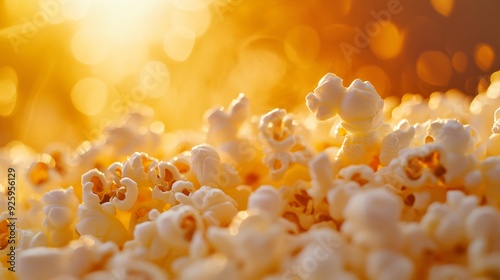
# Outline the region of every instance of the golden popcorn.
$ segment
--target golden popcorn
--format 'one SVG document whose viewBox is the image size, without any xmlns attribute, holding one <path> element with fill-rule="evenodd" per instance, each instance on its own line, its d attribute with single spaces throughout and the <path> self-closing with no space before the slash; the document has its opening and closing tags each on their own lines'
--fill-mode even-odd
<svg viewBox="0 0 500 280">
<path fill-rule="evenodd" d="M 500 279 L 500 87 L 499 38 L 494 29 L 500 22 L 495 12 L 500 4 L 466 1 L 411 0 L 333 1 L 156 0 L 139 2 L 131 0 L 34 0 L 21 2 L 6 0 L 0 11 L 0 258 L 0 279 L 185 279 L 270 279 L 412 279 Z"/>
</svg>

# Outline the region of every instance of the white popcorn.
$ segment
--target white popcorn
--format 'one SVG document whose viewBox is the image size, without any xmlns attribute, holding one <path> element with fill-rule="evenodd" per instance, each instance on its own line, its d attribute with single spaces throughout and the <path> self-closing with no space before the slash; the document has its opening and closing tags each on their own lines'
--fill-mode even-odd
<svg viewBox="0 0 500 280">
<path fill-rule="evenodd" d="M 51 245 L 55 247 L 59 247 L 65 245 L 74 238 L 74 222 L 76 219 L 77 214 L 76 213 L 79 202 L 73 191 L 72 187 L 65 190 L 61 189 L 48 192 L 43 196 L 42 201 L 45 205 L 43 209 L 45 217 L 42 223 L 44 231 Z"/>
<path fill-rule="evenodd" d="M 93 192 L 94 186 L 93 182 L 87 182 L 83 187 L 83 204 L 78 206 L 78 222 L 76 225 L 76 231 L 81 235 L 89 234 L 94 236 L 103 241 L 112 241 L 120 245 L 130 238 L 128 231 L 119 219 L 115 217 L 116 213 L 116 210 L 114 206 L 111 202 L 105 202 L 101 204 L 99 196 Z"/>
<path fill-rule="evenodd" d="M 342 84 L 342 80 L 332 74 L 327 74 L 320 83 L 320 85 L 315 91 L 316 95 L 311 92 L 306 98 L 308 107 L 313 112 L 317 113 L 318 118 L 323 119 L 327 119 L 338 114 L 342 120 L 341 125 L 348 133 L 346 135 L 338 154 L 339 159 L 346 165 L 352 163 L 370 163 L 380 148 L 380 143 L 383 137 L 390 132 L 390 127 L 383 124 L 383 112 L 384 102 L 369 82 L 363 82 L 358 79 L 354 80 L 349 87 L 345 88 Z M 320 101 L 324 99 L 326 102 Z"/>
<path fill-rule="evenodd" d="M 435 252 L 437 248 L 435 243 L 432 238 L 427 235 L 423 228 L 418 223 L 412 222 L 413 223 L 404 224 L 401 229 L 402 235 L 402 250 L 406 255 L 418 262 L 426 261 L 425 260 L 428 256 L 430 252 Z"/>
<path fill-rule="evenodd" d="M 436 202 L 430 205 L 426 213 L 421 221 L 421 225 L 429 235 L 435 239 L 437 245 L 445 250 L 452 250 L 466 245 L 465 226 L 464 224 L 467 217 L 470 213 L 478 204 L 478 199 L 474 196 L 465 196 L 461 191 L 447 191 L 447 204 L 441 204 Z"/>
<path fill-rule="evenodd" d="M 188 264 L 180 271 L 178 279 L 183 280 L 192 280 L 201 279 L 208 280 L 231 279 L 241 279 L 241 275 L 235 262 L 227 258 L 221 254 L 215 254 Z"/>
<path fill-rule="evenodd" d="M 223 254 L 228 259 L 237 263 L 241 274 L 240 279 L 261 279 L 265 275 L 276 269 L 280 261 L 285 255 L 286 249 L 289 243 L 289 235 L 286 234 L 285 229 L 281 224 L 275 223 L 275 221 L 271 216 L 267 215 L 254 214 L 246 212 L 239 212 L 230 225 L 229 229 L 224 228 L 212 227 L 208 228 L 207 237 L 216 250 Z"/>
<path fill-rule="evenodd" d="M 370 279 L 377 280 L 402 280 L 407 279 L 409 280 L 413 278 L 414 266 L 411 260 L 400 254 L 394 251 L 388 250 L 377 250 L 370 253 L 368 257 L 367 269 L 367 273 Z"/>
<path fill-rule="evenodd" d="M 381 144 L 381 148 L 379 157 L 381 165 L 385 166 L 389 164 L 392 159 L 398 156 L 399 151 L 405 148 L 409 147 L 412 140 L 415 135 L 415 128 L 409 124 L 409 123 L 405 118 L 397 125 L 394 131 L 383 138 Z"/>
<path fill-rule="evenodd" d="M 471 273 L 464 267 L 457 265 L 448 264 L 444 265 L 434 265 L 430 268 L 428 276 L 427 276 L 429 280 L 441 280 L 445 279 L 456 280 L 461 280 L 472 279 Z M 473 278 L 476 279 L 478 278 Z"/>
<path fill-rule="evenodd" d="M 193 148 L 192 151 L 191 170 L 195 175 L 200 185 L 220 188 L 233 187 L 237 185 L 240 180 L 237 171 L 229 163 L 221 163 L 219 155 L 215 149 L 207 145 L 200 145 Z"/>
<path fill-rule="evenodd" d="M 497 209 L 490 206 L 483 206 L 472 210 L 466 221 L 466 233 L 468 238 L 471 239 L 467 253 L 468 257 L 468 261 L 473 271 L 478 274 L 482 274 L 490 276 L 494 278 L 500 274 L 500 214 Z"/>
<path fill-rule="evenodd" d="M 155 166 L 157 160 L 151 157 L 144 153 L 134 152 L 129 158 L 123 165 L 122 174 L 122 178 L 129 178 L 135 182 L 140 187 L 144 186 L 148 186 L 150 183 L 149 171 L 151 167 Z"/>
<path fill-rule="evenodd" d="M 176 193 L 175 198 L 180 204 L 172 208 L 172 210 L 188 205 L 192 206 L 199 211 L 204 220 L 210 225 L 223 226 L 229 224 L 229 223 L 237 213 L 236 202 L 231 197 L 227 195 L 221 190 L 216 188 L 212 188 L 208 186 L 202 186 L 201 188 L 188 195 L 181 193 Z"/>
<path fill-rule="evenodd" d="M 280 193 L 274 187 L 270 186 L 261 186 L 254 192 L 250 195 L 248 203 L 248 211 L 256 210 L 274 217 L 280 216 L 284 208 L 284 204 L 281 197 Z"/>
<path fill-rule="evenodd" d="M 248 98 L 244 94 L 240 94 L 237 99 L 233 100 L 225 113 L 224 108 L 216 108 L 210 111 L 205 115 L 208 122 L 207 141 L 210 144 L 216 146 L 236 139 L 239 131 L 242 125 L 250 116 L 250 106 Z"/>
<path fill-rule="evenodd" d="M 260 132 L 259 137 L 265 142 L 266 146 L 264 153 L 263 161 L 270 170 L 270 175 L 273 180 L 278 180 L 282 178 L 287 170 L 295 163 L 306 165 L 309 159 L 312 158 L 312 152 L 305 141 L 303 136 L 296 134 L 298 127 L 292 115 L 288 114 L 282 109 L 275 109 L 266 114 L 261 117 L 259 125 Z"/>
<path fill-rule="evenodd" d="M 279 191 L 285 204 L 283 211 L 283 217 L 296 225 L 299 230 L 302 231 L 309 229 L 313 224 L 319 220 L 321 212 L 319 211 L 315 212 L 314 202 L 312 198 L 308 193 L 308 186 L 300 182 L 298 182 L 292 186 L 284 186 L 279 189 Z M 327 214 L 328 209 L 324 209 L 326 213 Z"/>
<path fill-rule="evenodd" d="M 327 201 L 329 206 L 329 213 L 331 217 L 335 220 L 339 222 L 343 221 L 345 218 L 344 214 L 344 210 L 352 196 L 354 196 L 360 189 L 360 185 L 352 181 L 346 181 L 348 182 L 337 180 L 335 185 L 335 187 L 328 191 L 327 197 Z"/>
<path fill-rule="evenodd" d="M 137 183 L 129 178 L 124 178 L 120 180 L 121 187 L 116 190 L 115 195 L 111 200 L 111 202 L 117 209 L 126 211 L 131 209 L 134 205 L 138 197 L 139 192 L 138 188 Z"/>
<path fill-rule="evenodd" d="M 338 114 L 339 109 L 342 98 L 346 91 L 346 88 L 342 84 L 342 79 L 331 73 L 328 73 L 320 80 L 316 88 L 313 93 L 309 93 L 306 97 L 306 104 L 310 111 L 316 114 L 316 118 L 320 120 L 326 120 Z"/>
<path fill-rule="evenodd" d="M 346 220 L 341 228 L 343 232 L 352 237 L 353 241 L 363 247 L 374 248 L 393 248 L 399 246 L 400 240 L 400 231 L 397 226 L 397 222 L 401 213 L 402 204 L 398 197 L 384 189 L 372 189 L 357 193 L 349 200 L 344 213 Z"/>
<path fill-rule="evenodd" d="M 393 122 L 398 123 L 403 120 L 407 120 L 411 124 L 421 123 L 426 122 L 431 117 L 432 111 L 424 100 L 422 96 L 417 94 L 405 94 L 401 100 L 401 104 L 393 109 L 392 114 Z"/>
<path fill-rule="evenodd" d="M 197 210 L 188 205 L 183 205 L 177 208 L 160 213 L 156 210 L 151 211 L 149 215 L 151 220 L 137 225 L 134 231 L 134 240 L 127 242 L 124 250 L 135 256 L 157 262 L 171 262 L 175 258 L 188 255 L 190 250 L 193 245 L 192 241 L 200 234 L 204 231 L 204 225 L 202 219 Z"/>
<path fill-rule="evenodd" d="M 177 204 L 175 197 L 176 193 L 181 193 L 188 194 L 194 191 L 194 187 L 192 183 L 188 181 L 175 181 L 169 190 L 166 190 L 159 185 L 155 186 L 152 192 L 152 198 L 158 200 L 162 201 L 163 203 L 173 205 Z"/>
<path fill-rule="evenodd" d="M 81 236 L 80 239 L 71 242 L 68 246 L 56 249 L 55 248 L 41 247 L 23 250 L 19 253 L 18 268 L 16 271 L 19 275 L 20 279 L 74 279 L 72 278 L 81 279 L 92 272 L 100 266 L 104 266 L 108 259 L 118 252 L 118 247 L 112 242 L 101 243 L 98 239 L 90 236 Z"/>
</svg>

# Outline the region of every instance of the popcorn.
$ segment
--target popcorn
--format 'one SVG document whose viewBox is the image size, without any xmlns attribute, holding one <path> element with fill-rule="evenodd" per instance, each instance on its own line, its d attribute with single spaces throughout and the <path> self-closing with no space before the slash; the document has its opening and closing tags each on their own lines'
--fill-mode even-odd
<svg viewBox="0 0 500 280">
<path fill-rule="evenodd" d="M 381 165 L 386 166 L 390 163 L 390 161 L 398 156 L 399 151 L 405 148 L 409 147 L 412 140 L 415 135 L 415 128 L 409 124 L 409 122 L 405 119 L 398 124 L 393 132 L 387 135 L 382 139 L 381 146 L 380 156 L 379 157 Z"/>
<path fill-rule="evenodd" d="M 109 258 L 118 253 L 118 247 L 112 242 L 101 243 L 98 239 L 90 236 L 81 236 L 80 239 L 71 242 L 68 246 L 56 249 L 54 248 L 40 247 L 24 250 L 19 253 L 18 268 L 15 272 L 19 274 L 20 279 L 56 279 L 56 277 L 61 277 L 61 279 L 72 279 L 74 278 L 81 279 L 90 274 L 94 271 L 105 265 Z"/>
<path fill-rule="evenodd" d="M 396 252 L 388 250 L 378 250 L 371 253 L 368 258 L 367 271 L 368 276 L 372 279 L 389 280 L 394 280 L 413 279 L 412 275 L 414 271 L 414 267 L 412 262 L 407 258 L 401 255 Z"/>
<path fill-rule="evenodd" d="M 65 190 L 59 189 L 48 192 L 43 196 L 42 201 L 45 205 L 43 209 L 45 217 L 42 223 L 45 234 L 49 240 L 49 244 L 55 247 L 59 247 L 65 245 L 74 238 L 74 221 L 76 217 L 76 212 L 79 202 L 73 191 L 72 187 Z"/>
<path fill-rule="evenodd" d="M 79 235 L 84 235 L 89 234 L 94 236 L 103 241 L 112 241 L 119 245 L 121 245 L 130 238 L 128 231 L 122 223 L 116 216 L 116 207 L 110 202 L 101 202 L 103 201 L 94 190 L 101 190 L 101 186 L 98 185 L 102 183 L 100 180 L 96 182 L 96 187 L 93 182 L 87 182 L 83 187 L 83 204 L 78 205 L 78 222 L 76 225 L 76 230 Z M 95 175 L 92 179 L 97 177 Z"/>
<path fill-rule="evenodd" d="M 130 277 L 149 279 L 422 279 L 496 279 L 500 277 L 500 154 L 497 146 L 500 133 L 499 83 L 493 83 L 486 93 L 478 94 L 470 105 L 468 98 L 453 92 L 433 93 L 427 103 L 420 95 L 405 95 L 400 105 L 395 98 L 382 100 L 370 83 L 356 80 L 348 87 L 343 87 L 341 78 L 328 73 L 305 99 L 310 112 L 290 114 L 283 109 L 275 109 L 261 116 L 251 114 L 249 99 L 241 94 L 226 109 L 216 108 L 206 114 L 206 133 L 190 132 L 165 133 L 146 124 L 151 112 L 132 112 L 127 123 L 106 127 L 102 139 L 83 143 L 74 152 L 63 146 L 55 146 L 38 155 L 26 148 L 21 159 L 12 159 L 10 148 L 0 149 L 0 166 L 19 168 L 16 243 L 19 279 L 123 279 Z M 9 248 L 8 212 L 0 215 L 1 279 L 12 279 L 5 262 Z M 0 206 L 9 207 L 8 188 L 0 184 Z"/>
<path fill-rule="evenodd" d="M 175 198 L 180 204 L 172 208 L 173 210 L 184 205 L 190 205 L 199 211 L 204 220 L 210 225 L 224 226 L 228 224 L 237 213 L 236 202 L 221 190 L 207 186 L 202 186 L 201 188 L 188 195 L 181 193 L 176 193 Z"/>
<path fill-rule="evenodd" d="M 259 125 L 260 130 L 259 137 L 265 142 L 266 146 L 264 153 L 263 161 L 270 170 L 270 175 L 273 180 L 278 180 L 282 178 L 287 170 L 295 163 L 306 165 L 308 160 L 312 157 L 312 152 L 308 147 L 303 137 L 295 134 L 298 129 L 297 125 L 293 119 L 293 115 L 287 114 L 285 110 L 276 109 L 261 117 Z"/>
<path fill-rule="evenodd" d="M 229 163 L 221 163 L 220 157 L 215 149 L 207 145 L 200 145 L 193 148 L 192 153 L 191 170 L 195 175 L 200 185 L 220 188 L 233 187 L 237 185 L 240 180 L 237 172 Z"/>
<path fill-rule="evenodd" d="M 346 219 L 341 229 L 344 233 L 352 237 L 353 241 L 363 247 L 372 248 L 393 248 L 399 246 L 401 235 L 400 231 L 397 226 L 397 222 L 401 213 L 402 204 L 395 195 L 384 189 L 379 188 L 359 192 L 350 199 L 344 211 Z"/>
<path fill-rule="evenodd" d="M 306 98 L 307 102 L 306 104 L 312 113 L 316 113 L 317 117 L 322 120 L 330 118 L 338 114 L 343 121 L 339 124 L 348 132 L 338 153 L 338 158 L 345 164 L 353 164 L 366 162 L 370 163 L 374 155 L 373 152 L 378 150 L 382 137 L 389 133 L 389 127 L 383 124 L 383 110 L 384 102 L 369 82 L 363 82 L 358 79 L 354 80 L 348 88 L 343 87 L 341 79 L 332 74 L 327 74 L 320 82 L 314 93 L 310 93 Z"/>
<path fill-rule="evenodd" d="M 242 125 L 250 116 L 250 104 L 248 99 L 244 94 L 240 94 L 237 99 L 233 100 L 226 112 L 223 111 L 223 108 L 216 108 L 208 112 L 206 118 L 208 122 L 207 141 L 210 145 L 217 145 L 226 143 L 237 139 L 238 133 Z"/>
<path fill-rule="evenodd" d="M 478 204 L 478 199 L 474 196 L 465 196 L 461 191 L 449 191 L 447 194 L 447 204 L 441 204 L 436 202 L 430 205 L 426 213 L 422 219 L 421 225 L 426 231 L 435 241 L 438 246 L 443 249 L 448 251 L 453 250 L 460 250 L 460 247 L 466 246 L 465 230 L 464 226 L 465 220 L 470 213 Z"/>
</svg>

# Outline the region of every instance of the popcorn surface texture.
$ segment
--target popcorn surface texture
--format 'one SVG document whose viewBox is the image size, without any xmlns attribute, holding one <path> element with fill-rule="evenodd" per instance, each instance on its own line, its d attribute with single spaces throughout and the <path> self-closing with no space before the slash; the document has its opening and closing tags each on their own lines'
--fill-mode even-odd
<svg viewBox="0 0 500 280">
<path fill-rule="evenodd" d="M 471 101 L 463 96 L 434 93 L 428 100 L 409 95 L 389 110 L 371 83 L 357 79 L 345 88 L 341 78 L 329 73 L 320 80 L 318 86 L 305 97 L 308 114 L 275 109 L 261 115 L 252 115 L 251 100 L 241 93 L 227 108 L 214 108 L 205 114 L 206 126 L 200 131 L 161 133 L 150 130 L 152 117 L 144 112 L 132 112 L 123 123 L 106 128 L 100 141 L 86 142 L 75 150 L 62 146 L 49 147 L 44 154 L 29 154 L 14 162 L 6 148 L 0 150 L 0 165 L 12 165 L 19 172 L 18 215 L 16 234 L 16 274 L 7 270 L 8 236 L 8 211 L 0 214 L 1 279 L 148 279 L 152 280 L 173 279 L 199 280 L 210 279 L 371 279 L 376 280 L 431 279 L 435 280 L 500 279 L 500 104 L 498 100 L 500 80 L 493 80 L 488 93 L 480 93 Z M 7 206 L 6 186 L 0 186 L 0 205 Z"/>
</svg>

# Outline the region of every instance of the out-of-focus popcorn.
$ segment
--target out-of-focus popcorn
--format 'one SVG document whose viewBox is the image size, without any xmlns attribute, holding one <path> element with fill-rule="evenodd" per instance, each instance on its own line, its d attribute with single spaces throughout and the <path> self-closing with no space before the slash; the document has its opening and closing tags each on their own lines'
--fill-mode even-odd
<svg viewBox="0 0 500 280">
<path fill-rule="evenodd" d="M 74 222 L 76 218 L 76 212 L 79 202 L 73 191 L 72 187 L 65 190 L 60 189 L 48 192 L 43 196 L 42 201 L 45 205 L 43 209 L 45 217 L 42 223 L 43 229 L 50 246 L 59 247 L 65 245 L 74 239 Z"/>
<path fill-rule="evenodd" d="M 358 244 L 363 247 L 376 249 L 379 248 L 393 248 L 399 246 L 401 238 L 401 233 L 397 222 L 401 213 L 402 204 L 398 197 L 385 189 L 372 189 L 357 193 L 349 201 L 345 209 L 345 214 L 346 220 L 342 226 L 342 232 L 350 236 L 355 244 Z"/>
<path fill-rule="evenodd" d="M 422 219 L 421 225 L 427 233 L 428 235 L 432 237 L 439 248 L 446 251 L 455 250 L 460 250 L 467 245 L 467 240 L 465 234 L 465 226 L 464 226 L 466 219 L 470 213 L 478 204 L 478 199 L 474 196 L 465 196 L 461 191 L 449 191 L 447 194 L 447 200 L 446 204 L 442 204 L 436 202 L 430 205 L 426 213 Z"/>
<path fill-rule="evenodd" d="M 56 277 L 61 277 L 61 279 L 82 279 L 91 273 L 98 270 L 105 265 L 107 261 L 119 251 L 117 246 L 112 242 L 101 243 L 97 238 L 90 236 L 81 236 L 78 240 L 74 240 L 67 246 L 60 248 L 39 247 L 21 251 L 19 255 L 18 272 L 20 279 L 56 279 Z"/>
<path fill-rule="evenodd" d="M 62 145 L 55 145 L 38 154 L 19 143 L 0 150 L 0 166 L 19 170 L 17 183 L 16 230 L 9 230 L 9 187 L 0 184 L 0 243 L 0 279 L 129 279 L 260 279 L 270 280 L 287 279 L 500 279 L 500 139 L 500 84 L 496 81 L 472 101 L 456 92 L 433 93 L 427 101 L 419 95 L 405 95 L 401 103 L 393 98 L 382 99 L 370 83 L 356 80 L 347 88 L 335 74 L 326 74 L 306 100 L 307 109 L 289 114 L 283 109 L 275 109 L 263 115 L 252 115 L 249 99 L 242 94 L 226 109 L 216 108 L 206 113 L 207 130 L 166 133 L 148 123 L 153 119 L 150 111 L 135 111 L 123 122 L 107 126 L 99 139 L 84 142 L 74 151 Z M 7 271 L 9 246 L 16 241 L 17 275 Z"/>
</svg>

